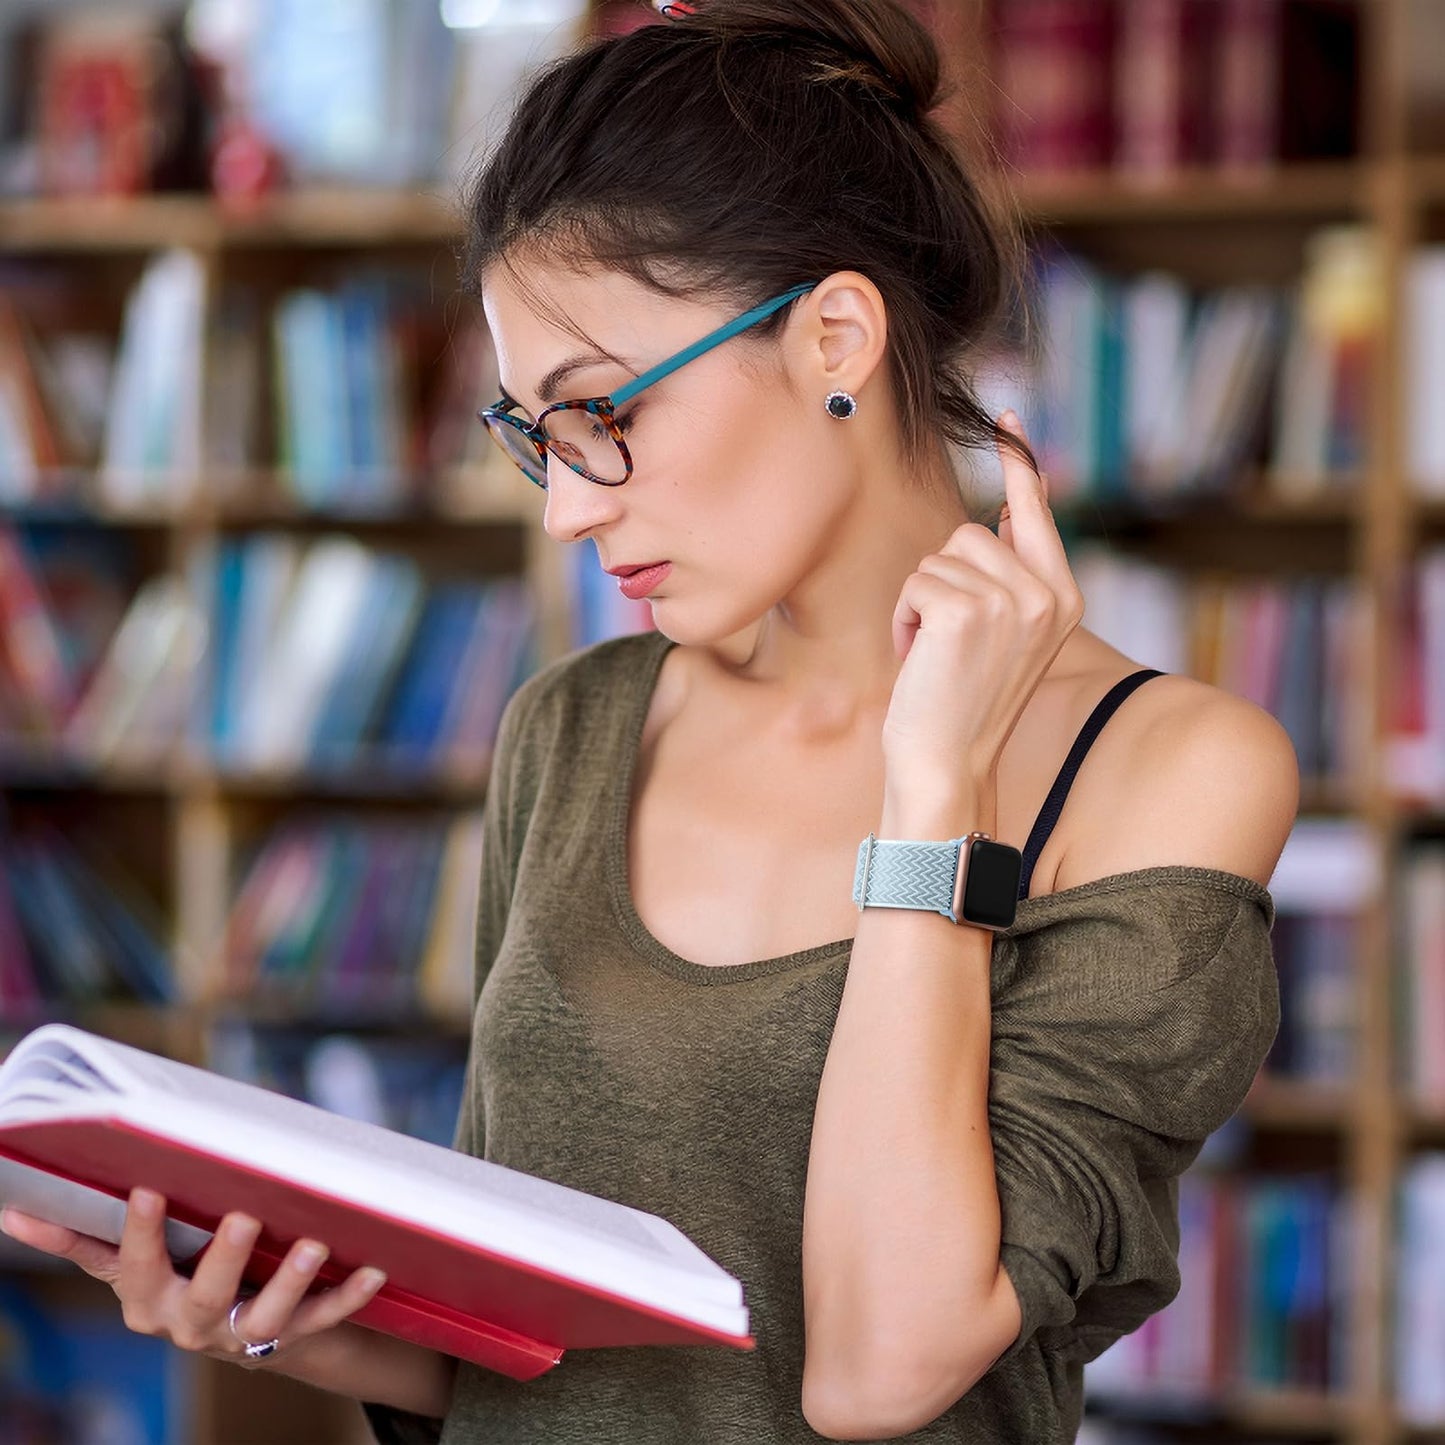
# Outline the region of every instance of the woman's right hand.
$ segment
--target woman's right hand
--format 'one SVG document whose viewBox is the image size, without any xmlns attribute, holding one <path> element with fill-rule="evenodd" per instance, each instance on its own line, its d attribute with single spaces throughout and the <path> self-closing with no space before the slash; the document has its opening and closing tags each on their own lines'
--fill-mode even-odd
<svg viewBox="0 0 1445 1445">
<path fill-rule="evenodd" d="M 29 1246 L 70 1260 L 111 1286 L 120 1300 L 126 1327 L 139 1333 L 165 1338 L 178 1347 L 253 1367 L 281 1359 L 304 1342 L 333 1329 L 374 1296 L 386 1277 L 377 1269 L 361 1268 L 333 1287 L 305 1298 L 328 1251 L 319 1241 L 304 1239 L 295 1242 L 274 1275 L 237 1313 L 235 1338 L 227 1318 L 242 1288 L 242 1276 L 261 1227 L 259 1221 L 240 1213 L 226 1214 L 188 1279 L 173 1269 L 164 1238 L 165 1200 L 154 1191 L 138 1188 L 130 1193 L 120 1246 L 7 1209 L 0 1220 L 5 1232 Z M 245 1358 L 244 1342 L 261 1342 L 275 1337 L 281 1342 L 277 1353 L 256 1362 Z"/>
</svg>

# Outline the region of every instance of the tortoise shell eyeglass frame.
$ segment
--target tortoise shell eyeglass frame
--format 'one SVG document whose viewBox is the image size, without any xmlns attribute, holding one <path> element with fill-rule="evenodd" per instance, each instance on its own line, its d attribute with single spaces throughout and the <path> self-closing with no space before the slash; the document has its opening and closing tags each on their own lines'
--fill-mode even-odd
<svg viewBox="0 0 1445 1445">
<path fill-rule="evenodd" d="M 550 453 L 583 478 L 602 486 L 620 486 L 628 480 L 633 473 L 633 461 L 616 416 L 616 409 L 647 388 L 694 359 L 763 320 L 815 287 L 816 283 L 807 283 L 793 288 L 745 312 L 647 370 L 607 396 L 557 402 L 544 409 L 533 423 L 511 412 L 517 403 L 504 393 L 498 402 L 476 413 L 500 448 L 536 486 L 547 490 L 547 458 Z M 546 432 L 547 418 L 557 412 L 585 411 L 599 420 L 621 455 L 624 475 L 619 479 L 603 478 L 586 468 L 557 448 L 569 445 Z M 530 449 L 516 445 L 522 437 L 530 444 Z M 512 436 L 500 431 L 506 427 Z"/>
</svg>

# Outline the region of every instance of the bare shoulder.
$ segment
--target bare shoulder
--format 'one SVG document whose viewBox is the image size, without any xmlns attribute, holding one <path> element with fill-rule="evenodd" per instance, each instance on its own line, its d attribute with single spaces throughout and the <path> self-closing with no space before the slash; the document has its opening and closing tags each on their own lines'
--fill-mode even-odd
<svg viewBox="0 0 1445 1445">
<path fill-rule="evenodd" d="M 1221 869 L 1267 885 L 1299 811 L 1299 774 L 1296 753 L 1287 731 L 1268 711 L 1235 694 L 1179 673 L 1153 678 L 1137 689 L 1098 735 L 1087 761 L 1094 767 L 1071 823 L 1055 883 L 1058 890 L 1110 875 L 1155 866 L 1181 864 Z M 1097 697 L 1139 665 L 1108 648 L 1113 658 L 1099 657 L 1099 675 L 1083 688 Z"/>
</svg>

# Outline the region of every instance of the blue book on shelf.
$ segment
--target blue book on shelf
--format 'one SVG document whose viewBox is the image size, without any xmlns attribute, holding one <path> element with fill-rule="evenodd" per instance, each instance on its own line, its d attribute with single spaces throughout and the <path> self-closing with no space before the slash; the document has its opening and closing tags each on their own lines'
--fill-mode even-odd
<svg viewBox="0 0 1445 1445">
<path fill-rule="evenodd" d="M 322 508 L 332 500 L 337 478 L 344 471 L 347 459 L 344 360 L 344 344 L 337 305 L 333 298 L 318 290 L 302 289 L 286 294 L 276 309 L 279 391 L 282 407 L 282 461 L 299 500 L 311 507 Z"/>
<path fill-rule="evenodd" d="M 62 844 L 55 844 L 52 860 L 90 922 L 93 936 L 106 957 L 114 974 L 124 983 L 138 1001 L 163 1005 L 176 999 L 175 978 L 164 948 L 97 874 L 86 863 Z"/>
<path fill-rule="evenodd" d="M 6 842 L 4 864 L 8 871 L 12 897 L 34 956 L 46 976 L 46 995 L 51 998 L 91 1000 L 106 996 L 111 976 L 108 962 L 58 873 L 49 851 L 30 838 L 12 838 Z"/>
<path fill-rule="evenodd" d="M 1289 735 L 1297 753 L 1300 770 L 1306 777 L 1323 775 L 1327 765 L 1322 750 L 1322 690 L 1324 597 L 1322 584 L 1316 579 L 1300 576 L 1289 583 L 1287 632 L 1280 665 L 1278 719 Z"/>
<path fill-rule="evenodd" d="M 434 588 L 426 603 L 389 707 L 383 737 L 404 763 L 424 761 L 435 746 L 446 718 L 453 691 L 460 683 L 458 672 L 484 599 L 483 590 L 475 583 L 444 583 Z"/>
<path fill-rule="evenodd" d="M 1125 409 L 1127 401 L 1125 383 L 1126 368 L 1123 285 L 1113 278 L 1102 276 L 1098 279 L 1100 295 L 1097 338 L 1098 376 L 1095 398 L 1097 412 L 1095 429 L 1096 460 L 1093 469 L 1098 495 L 1114 499 L 1125 495 L 1128 464 Z"/>
<path fill-rule="evenodd" d="M 238 539 L 224 538 L 218 548 L 213 602 L 214 606 L 207 679 L 211 704 L 208 734 L 214 756 L 225 757 L 231 743 L 231 733 L 238 706 L 236 695 L 237 653 L 246 571 L 246 545 Z"/>
<path fill-rule="evenodd" d="M 361 504 L 387 501 L 395 487 L 395 458 L 390 456 L 382 422 L 393 399 L 385 394 L 381 348 L 389 344 L 387 333 L 388 304 L 384 284 L 377 278 L 352 278 L 343 287 L 335 300 L 341 328 L 347 433 L 346 500 Z"/>
<path fill-rule="evenodd" d="M 352 765 L 402 661 L 422 610 L 425 587 L 419 568 L 404 556 L 379 555 L 363 608 L 336 679 L 321 712 L 311 745 L 311 761 L 325 769 Z"/>
</svg>

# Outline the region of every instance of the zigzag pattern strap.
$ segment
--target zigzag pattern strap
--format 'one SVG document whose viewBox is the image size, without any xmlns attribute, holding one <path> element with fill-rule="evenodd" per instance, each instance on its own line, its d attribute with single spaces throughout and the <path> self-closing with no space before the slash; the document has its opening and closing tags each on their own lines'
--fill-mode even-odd
<svg viewBox="0 0 1445 1445">
<path fill-rule="evenodd" d="M 854 881 L 853 900 L 860 908 L 867 906 L 931 910 L 951 918 L 954 891 L 961 840 L 927 843 L 876 839 L 871 833 L 860 846 Z"/>
</svg>

